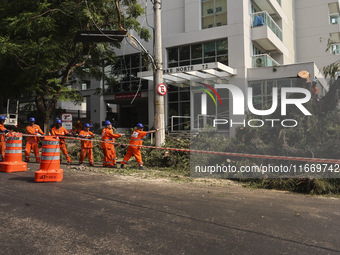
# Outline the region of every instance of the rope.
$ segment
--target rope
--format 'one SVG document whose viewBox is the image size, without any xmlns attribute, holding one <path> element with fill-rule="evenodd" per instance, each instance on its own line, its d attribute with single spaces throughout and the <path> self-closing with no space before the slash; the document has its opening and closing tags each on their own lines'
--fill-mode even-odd
<svg viewBox="0 0 340 255">
<path fill-rule="evenodd" d="M 205 154 L 220 155 L 236 157 L 254 158 L 271 159 L 277 160 L 300 161 L 313 162 L 332 163 L 336 163 L 340 164 L 340 160 L 338 159 L 313 158 L 301 157 L 278 156 L 269 155 L 249 154 L 238 153 L 224 152 L 206 151 L 202 150 L 195 150 L 187 149 L 171 148 L 161 147 L 142 145 L 134 145 L 114 142 L 110 142 L 98 140 L 90 140 L 94 142 L 108 143 L 121 146 L 121 145 L 126 146 L 130 146 L 144 148 L 163 150 L 178 151 L 182 152 L 195 153 Z M 76 137 L 58 136 L 59 138 L 63 138 L 72 140 L 89 141 L 89 139 L 77 138 Z M 22 134 L 22 136 L 33 136 L 38 137 L 35 135 Z M 40 137 L 46 137 L 44 136 L 37 136 Z"/>
</svg>

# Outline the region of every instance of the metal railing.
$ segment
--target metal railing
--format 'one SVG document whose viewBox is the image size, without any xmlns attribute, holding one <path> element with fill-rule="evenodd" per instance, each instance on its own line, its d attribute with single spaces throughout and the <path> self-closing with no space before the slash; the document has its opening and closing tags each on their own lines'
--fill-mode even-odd
<svg viewBox="0 0 340 255">
<path fill-rule="evenodd" d="M 277 66 L 280 64 L 267 54 L 261 54 L 259 55 L 253 55 L 252 58 L 252 66 L 253 68 L 260 67 Z"/>
<path fill-rule="evenodd" d="M 174 118 L 179 119 L 187 119 L 187 118 L 191 119 L 191 117 L 189 116 L 171 116 L 171 131 L 174 131 Z M 180 124 L 176 124 L 176 126 L 180 127 L 180 125 L 184 125 L 186 123 L 178 123 Z M 190 121 L 188 122 L 189 128 L 190 131 Z M 177 130 L 181 130 L 180 128 Z M 186 130 L 188 129 L 184 129 L 182 130 Z"/>
<path fill-rule="evenodd" d="M 263 12 L 252 13 L 251 15 L 252 19 L 252 27 L 262 26 L 264 25 L 268 26 L 281 41 L 282 41 L 282 31 L 281 29 L 275 22 L 268 13 L 267 11 L 261 11 Z"/>
<path fill-rule="evenodd" d="M 208 115 L 198 114 L 197 117 L 197 129 L 200 130 L 200 122 L 201 120 L 203 123 L 201 128 L 206 128 L 204 127 L 208 126 L 212 127 L 213 126 L 213 122 L 215 118 L 216 120 L 216 115 Z"/>
</svg>

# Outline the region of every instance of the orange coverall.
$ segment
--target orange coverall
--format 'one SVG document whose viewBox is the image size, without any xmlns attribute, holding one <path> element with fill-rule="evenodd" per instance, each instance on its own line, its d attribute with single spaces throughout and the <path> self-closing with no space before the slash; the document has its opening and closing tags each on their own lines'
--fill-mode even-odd
<svg viewBox="0 0 340 255">
<path fill-rule="evenodd" d="M 78 133 L 80 133 L 82 131 L 83 125 L 81 123 L 77 123 L 79 124 L 76 124 L 75 128 L 76 128 L 75 132 Z"/>
<path fill-rule="evenodd" d="M 81 156 L 80 154 L 79 164 L 82 164 L 86 156 L 87 153 L 88 157 L 88 158 L 91 165 L 95 164 L 94 163 L 93 156 L 93 152 L 92 147 L 93 149 L 93 144 L 91 140 L 87 141 L 83 140 L 81 142 Z M 93 133 L 89 131 L 89 133 L 83 130 L 79 133 L 79 137 L 82 138 L 93 138 Z"/>
<path fill-rule="evenodd" d="M 108 166 L 110 167 L 116 164 L 116 154 L 114 146 L 115 139 L 121 137 L 121 134 L 115 134 L 113 133 L 113 129 L 104 128 L 102 132 L 101 147 L 103 150 L 104 157 L 103 160 L 103 166 Z"/>
<path fill-rule="evenodd" d="M 4 160 L 5 152 L 6 143 L 5 142 L 5 134 L 3 133 L 4 134 L 0 134 L 0 161 L 3 161 Z M 6 129 L 3 124 L 0 124 L 0 132 L 2 132 L 6 130 Z"/>
<path fill-rule="evenodd" d="M 132 146 L 135 145 L 142 145 L 143 139 L 143 137 L 147 135 L 150 132 L 146 131 L 143 131 L 136 129 L 133 133 L 129 142 L 130 145 L 128 146 L 127 153 L 124 158 L 121 164 L 125 165 L 133 154 L 139 166 L 143 166 L 142 158 L 141 153 L 140 151 L 141 147 Z"/>
<path fill-rule="evenodd" d="M 59 129 L 56 128 L 58 127 L 53 127 L 51 131 L 51 135 L 53 136 L 64 136 L 68 134 L 69 132 L 63 127 L 59 127 Z M 72 162 L 70 157 L 67 151 L 65 143 L 65 138 L 62 138 L 60 137 L 60 148 L 64 155 L 65 155 L 68 163 Z"/>
<path fill-rule="evenodd" d="M 36 158 L 36 162 L 40 162 L 40 157 L 38 143 L 40 140 L 40 138 L 36 136 L 35 137 L 31 136 L 28 136 L 26 141 L 25 152 L 25 161 L 28 162 L 29 162 L 29 156 L 32 149 L 34 153 Z M 37 135 L 38 133 L 42 135 L 44 135 L 44 134 L 39 125 L 34 124 L 33 126 L 30 125 L 26 127 L 27 134 L 32 135 Z"/>
</svg>

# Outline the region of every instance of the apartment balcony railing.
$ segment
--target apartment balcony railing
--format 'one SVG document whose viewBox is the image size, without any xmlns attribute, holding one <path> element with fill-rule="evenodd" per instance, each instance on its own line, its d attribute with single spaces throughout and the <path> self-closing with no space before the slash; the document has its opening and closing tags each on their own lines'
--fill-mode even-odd
<svg viewBox="0 0 340 255">
<path fill-rule="evenodd" d="M 267 12 L 268 11 L 261 11 L 263 12 L 259 12 L 251 14 L 252 19 L 252 27 L 263 26 L 265 25 L 269 27 L 280 40 L 282 41 L 282 31 L 281 29 L 275 22 Z"/>
<path fill-rule="evenodd" d="M 272 58 L 267 54 L 261 54 L 259 55 L 253 55 L 252 60 L 252 68 L 261 67 L 278 66 L 280 64 Z"/>
</svg>

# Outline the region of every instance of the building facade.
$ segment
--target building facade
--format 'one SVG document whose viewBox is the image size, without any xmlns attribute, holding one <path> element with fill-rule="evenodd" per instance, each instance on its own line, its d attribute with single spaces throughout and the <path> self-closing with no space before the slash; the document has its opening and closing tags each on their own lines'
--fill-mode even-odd
<svg viewBox="0 0 340 255">
<path fill-rule="evenodd" d="M 298 71 L 307 70 L 312 78 L 317 78 L 321 96 L 328 89 L 327 83 L 322 74 L 322 68 L 338 59 L 340 52 L 339 2 L 334 0 L 173 0 L 171 1 L 162 1 L 162 27 L 163 77 L 169 91 L 165 96 L 165 123 L 167 131 L 178 130 L 198 130 L 206 125 L 211 125 L 213 118 L 232 119 L 236 122 L 242 122 L 245 115 L 233 115 L 233 99 L 229 91 L 216 84 L 231 84 L 237 86 L 247 98 L 248 87 L 252 87 L 252 101 L 255 109 L 262 109 L 271 104 L 272 87 L 294 87 Z M 104 69 L 112 78 L 101 81 L 90 81 L 89 89 L 81 90 L 87 101 L 90 117 L 94 122 L 101 123 L 106 119 L 116 118 L 121 128 L 132 128 L 139 122 L 154 126 L 154 95 L 156 86 L 153 82 L 153 75 L 147 56 L 137 49 L 126 39 L 116 54 L 120 57 L 116 63 L 105 63 Z M 152 3 L 150 1 L 146 7 L 146 15 L 140 18 L 140 23 L 149 29 L 152 35 L 153 19 Z M 149 42 L 140 41 L 152 56 L 153 50 L 153 40 Z M 105 93 L 97 97 L 92 93 L 100 87 Z M 226 129 L 228 136 L 234 135 L 236 126 Z"/>
</svg>

